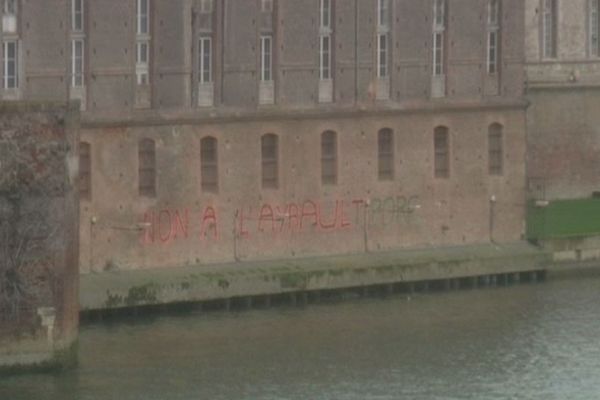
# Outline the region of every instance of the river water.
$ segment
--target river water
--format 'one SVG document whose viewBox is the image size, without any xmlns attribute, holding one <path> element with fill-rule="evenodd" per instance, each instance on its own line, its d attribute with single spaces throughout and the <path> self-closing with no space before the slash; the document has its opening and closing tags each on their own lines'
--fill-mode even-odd
<svg viewBox="0 0 600 400">
<path fill-rule="evenodd" d="M 83 325 L 80 337 L 80 364 L 78 370 L 52 375 L 35 375 L 0 378 L 0 400 L 37 399 L 61 400 L 78 399 L 187 399 L 424 399 L 600 399 L 600 277 L 574 279 L 553 280 L 540 284 L 526 284 L 512 287 L 396 296 L 384 300 L 374 298 L 296 308 L 280 308 L 233 313 L 215 313 L 138 319 L 131 322 Z"/>
</svg>

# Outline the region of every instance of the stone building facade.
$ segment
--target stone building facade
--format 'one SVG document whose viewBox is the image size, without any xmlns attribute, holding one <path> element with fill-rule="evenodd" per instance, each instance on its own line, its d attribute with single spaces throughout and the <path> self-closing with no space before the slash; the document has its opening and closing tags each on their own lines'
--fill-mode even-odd
<svg viewBox="0 0 600 400">
<path fill-rule="evenodd" d="M 525 212 L 526 104 L 523 97 L 525 4 L 520 0 L 176 0 L 4 0 L 1 98 L 80 100 L 82 111 L 81 154 L 81 271 L 131 269 L 388 250 L 401 248 L 518 241 L 523 237 Z"/>
<path fill-rule="evenodd" d="M 529 190 L 532 197 L 549 199 L 580 198 L 589 197 L 596 191 L 600 191 L 600 85 L 600 26 L 599 2 L 595 0 L 527 0 L 525 15 L 526 93 L 531 105 L 528 111 L 528 160 Z"/>
</svg>

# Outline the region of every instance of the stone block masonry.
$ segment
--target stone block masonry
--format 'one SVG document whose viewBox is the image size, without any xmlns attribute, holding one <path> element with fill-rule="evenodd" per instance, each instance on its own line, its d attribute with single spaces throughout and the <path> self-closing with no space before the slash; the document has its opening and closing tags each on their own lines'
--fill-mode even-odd
<svg viewBox="0 0 600 400">
<path fill-rule="evenodd" d="M 79 138 L 79 104 L 0 103 L 0 372 L 65 366 L 74 362 L 78 323 L 78 245 L 79 199 L 76 182 L 78 171 L 77 155 Z"/>
</svg>

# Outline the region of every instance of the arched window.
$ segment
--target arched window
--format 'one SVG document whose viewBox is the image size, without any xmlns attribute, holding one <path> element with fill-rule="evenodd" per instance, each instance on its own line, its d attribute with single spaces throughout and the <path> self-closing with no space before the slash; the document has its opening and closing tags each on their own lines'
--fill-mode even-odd
<svg viewBox="0 0 600 400">
<path fill-rule="evenodd" d="M 138 150 L 138 170 L 139 174 L 138 178 L 139 190 L 139 195 L 143 196 L 152 197 L 156 197 L 156 167 L 155 146 L 155 142 L 150 139 L 143 139 L 139 141 Z"/>
<path fill-rule="evenodd" d="M 218 154 L 217 139 L 211 136 L 202 138 L 200 143 L 201 181 L 201 185 L 202 191 L 216 193 L 218 192 Z"/>
<path fill-rule="evenodd" d="M 337 134 L 332 131 L 327 131 L 322 133 L 321 138 L 321 169 L 322 183 L 334 185 L 337 183 Z"/>
<path fill-rule="evenodd" d="M 90 200 L 92 192 L 91 177 L 91 147 L 89 143 L 85 142 L 81 142 L 79 152 L 79 186 L 80 198 L 83 199 Z"/>
<path fill-rule="evenodd" d="M 274 189 L 278 188 L 279 184 L 278 173 L 278 136 L 274 134 L 266 134 L 261 137 L 261 148 L 262 170 L 262 187 Z"/>
<path fill-rule="evenodd" d="M 449 178 L 450 174 L 450 148 L 448 127 L 440 126 L 434 129 L 434 176 L 437 178 Z"/>
<path fill-rule="evenodd" d="M 489 172 L 490 175 L 503 175 L 503 126 L 497 123 L 489 125 L 488 132 L 488 150 Z"/>
<path fill-rule="evenodd" d="M 389 180 L 393 180 L 394 176 L 394 142 L 393 131 L 387 127 L 378 131 L 378 178 L 380 181 Z"/>
</svg>

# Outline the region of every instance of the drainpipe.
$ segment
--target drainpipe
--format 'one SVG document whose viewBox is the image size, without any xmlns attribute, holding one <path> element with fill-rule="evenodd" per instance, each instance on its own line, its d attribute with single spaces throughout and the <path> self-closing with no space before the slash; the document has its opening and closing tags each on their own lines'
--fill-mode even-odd
<svg viewBox="0 0 600 400">
<path fill-rule="evenodd" d="M 93 215 L 90 220 L 90 228 L 89 249 L 89 272 L 93 272 L 94 261 L 94 257 L 93 250 L 95 239 L 94 235 L 95 233 L 94 229 L 95 225 L 97 222 L 97 218 Z"/>
<path fill-rule="evenodd" d="M 233 232 L 232 230 L 233 238 L 233 253 L 235 263 L 240 261 L 238 254 L 237 245 L 237 241 L 238 237 L 237 234 L 237 230 L 238 218 L 239 210 L 236 210 L 234 214 L 233 223 Z"/>
<path fill-rule="evenodd" d="M 496 201 L 496 196 L 492 194 L 489 201 L 490 205 L 489 210 L 489 239 L 491 243 L 494 243 L 494 239 L 493 235 L 494 229 L 495 209 Z"/>
<path fill-rule="evenodd" d="M 367 212 L 369 211 L 370 199 L 367 199 L 364 206 L 364 219 L 363 217 L 364 223 L 363 229 L 364 249 L 365 253 L 369 253 L 370 252 L 369 248 L 368 227 L 368 222 L 369 224 L 368 217 L 369 213 Z"/>
</svg>

